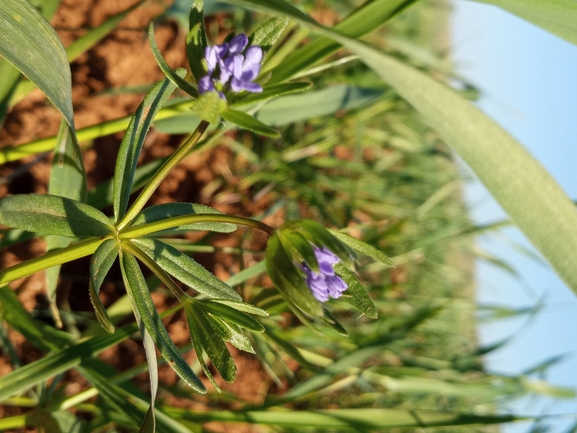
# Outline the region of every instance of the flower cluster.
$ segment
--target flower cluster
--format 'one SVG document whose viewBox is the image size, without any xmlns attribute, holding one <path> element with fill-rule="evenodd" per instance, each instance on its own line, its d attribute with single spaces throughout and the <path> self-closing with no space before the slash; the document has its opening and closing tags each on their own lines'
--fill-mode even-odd
<svg viewBox="0 0 577 433">
<path fill-rule="evenodd" d="M 321 249 L 313 245 L 314 253 L 319 265 L 319 272 L 313 272 L 306 263 L 302 263 L 301 268 L 304 272 L 306 281 L 314 296 L 318 301 L 323 302 L 328 301 L 329 297 L 335 298 L 339 298 L 348 287 L 346 283 L 334 272 L 333 265 L 342 262 L 337 256 L 325 247 Z"/>
<path fill-rule="evenodd" d="M 254 82 L 260 72 L 263 53 L 262 49 L 257 46 L 252 46 L 247 49 L 248 41 L 246 34 L 239 34 L 230 40 L 230 42 L 205 48 L 205 59 L 207 64 L 208 74 L 202 77 L 199 82 L 199 93 L 202 94 L 212 91 L 218 91 L 221 98 L 226 99 L 223 93 L 230 89 L 236 92 L 244 90 L 255 93 L 263 90 L 261 86 Z"/>
</svg>

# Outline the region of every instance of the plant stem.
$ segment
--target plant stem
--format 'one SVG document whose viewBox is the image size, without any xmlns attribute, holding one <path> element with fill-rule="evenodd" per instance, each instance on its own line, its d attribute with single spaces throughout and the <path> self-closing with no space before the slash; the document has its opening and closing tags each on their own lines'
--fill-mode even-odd
<svg viewBox="0 0 577 433">
<path fill-rule="evenodd" d="M 210 123 L 202 120 L 196 129 L 176 151 L 168 159 L 160 168 L 149 181 L 128 211 L 117 225 L 117 230 L 120 231 L 134 220 L 134 218 L 138 215 L 157 188 L 175 166 L 181 162 L 188 154 L 191 149 L 200 140 Z"/>
<path fill-rule="evenodd" d="M 128 239 L 150 235 L 150 234 L 179 226 L 205 222 L 210 222 L 227 223 L 245 226 L 255 228 L 265 232 L 270 235 L 274 232 L 273 228 L 262 222 L 248 218 L 230 215 L 218 214 L 196 214 L 192 215 L 186 215 L 167 218 L 162 220 L 127 228 L 118 234 L 120 239 Z"/>
</svg>

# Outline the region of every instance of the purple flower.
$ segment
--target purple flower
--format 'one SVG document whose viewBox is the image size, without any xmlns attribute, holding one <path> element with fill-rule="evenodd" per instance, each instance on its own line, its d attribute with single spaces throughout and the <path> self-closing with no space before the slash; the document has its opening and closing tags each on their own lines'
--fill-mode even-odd
<svg viewBox="0 0 577 433">
<path fill-rule="evenodd" d="M 312 247 L 319 265 L 319 272 L 312 271 L 308 265 L 303 262 L 301 268 L 304 272 L 306 282 L 316 299 L 322 302 L 328 301 L 329 297 L 336 298 L 341 297 L 343 292 L 349 287 L 334 271 L 333 265 L 342 262 L 337 256 L 325 247 L 321 249 L 315 246 Z"/>
<path fill-rule="evenodd" d="M 199 93 L 202 94 L 212 91 L 219 91 L 224 100 L 224 92 L 231 90 L 238 92 L 244 90 L 251 92 L 262 92 L 262 87 L 258 84 L 254 82 L 260 72 L 263 53 L 261 48 L 257 46 L 252 46 L 247 49 L 248 41 L 248 37 L 244 34 L 239 34 L 230 40 L 230 42 L 205 48 L 205 58 L 207 65 L 208 73 L 199 82 Z"/>
</svg>

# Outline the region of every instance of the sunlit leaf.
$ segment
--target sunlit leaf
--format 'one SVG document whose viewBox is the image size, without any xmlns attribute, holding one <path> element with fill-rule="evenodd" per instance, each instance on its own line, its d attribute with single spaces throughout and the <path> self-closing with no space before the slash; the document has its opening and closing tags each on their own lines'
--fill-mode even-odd
<svg viewBox="0 0 577 433">
<path fill-rule="evenodd" d="M 484 3 L 497 6 L 558 36 L 573 44 L 577 45 L 577 3 L 573 0 L 472 0 L 480 3 Z"/>
<path fill-rule="evenodd" d="M 10 196 L 0 199 L 0 223 L 8 226 L 31 231 L 40 234 L 56 235 L 72 237 L 105 236 L 114 233 L 114 227 L 103 213 L 89 205 L 63 197 L 46 194 L 24 194 L 20 195 Z"/>
<path fill-rule="evenodd" d="M 45 18 L 27 0 L 1 0 L 0 5 L 0 26 L 3 30 L 0 34 L 0 55 L 9 61 L 41 89 L 57 108 L 61 111 L 69 125 L 74 130 L 73 109 L 71 95 L 71 73 L 65 51 L 55 31 Z"/>
<path fill-rule="evenodd" d="M 120 221 L 125 214 L 132 188 L 138 159 L 148 131 L 156 115 L 166 100 L 174 90 L 177 87 L 166 78 L 153 87 L 140 105 L 132 118 L 123 138 L 118 154 L 116 162 L 114 181 L 114 209 L 115 221 Z"/>
</svg>

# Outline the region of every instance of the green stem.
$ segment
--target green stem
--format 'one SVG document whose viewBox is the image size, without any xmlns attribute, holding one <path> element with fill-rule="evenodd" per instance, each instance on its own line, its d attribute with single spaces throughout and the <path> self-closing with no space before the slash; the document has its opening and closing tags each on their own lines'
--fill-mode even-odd
<svg viewBox="0 0 577 433">
<path fill-rule="evenodd" d="M 93 254 L 101 243 L 108 238 L 96 238 L 92 237 L 67 247 L 49 252 L 44 255 L 18 264 L 1 271 L 0 272 L 0 284 L 7 283 L 48 268 L 68 262 L 72 260 Z"/>
<path fill-rule="evenodd" d="M 153 233 L 169 229 L 179 226 L 205 222 L 210 222 L 227 223 L 255 228 L 265 232 L 270 235 L 274 232 L 274 229 L 266 224 L 259 221 L 243 217 L 229 215 L 215 214 L 197 214 L 195 215 L 187 215 L 168 218 L 150 223 L 127 228 L 118 234 L 120 239 L 128 239 L 146 236 Z"/>
<path fill-rule="evenodd" d="M 149 181 L 128 211 L 117 225 L 117 230 L 120 231 L 134 220 L 134 218 L 138 215 L 157 188 L 175 166 L 184 159 L 192 148 L 200 139 L 210 124 L 205 121 L 201 121 L 197 128 L 178 149 L 174 152 Z"/>
</svg>

